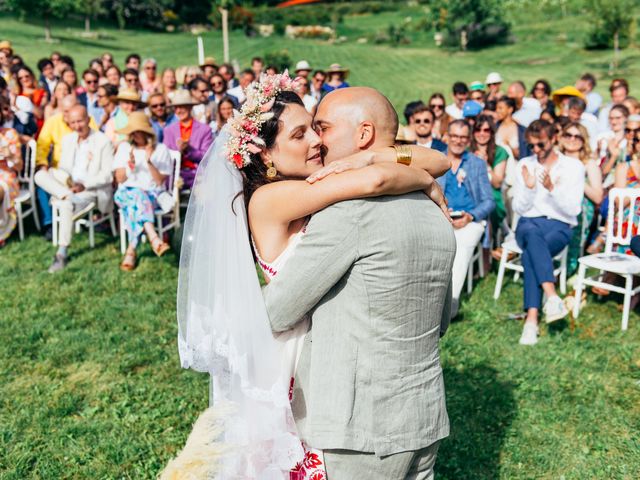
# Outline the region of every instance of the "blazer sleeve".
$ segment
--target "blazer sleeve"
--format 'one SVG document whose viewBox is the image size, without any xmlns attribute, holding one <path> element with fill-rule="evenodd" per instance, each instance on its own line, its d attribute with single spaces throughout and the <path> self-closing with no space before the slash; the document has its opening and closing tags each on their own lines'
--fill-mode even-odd
<svg viewBox="0 0 640 480">
<path fill-rule="evenodd" d="M 262 290 L 272 329 L 275 333 L 290 329 L 326 295 L 351 267 L 357 259 L 358 224 L 351 211 L 354 207 L 352 201 L 337 203 L 314 215 L 310 221 L 303 239 L 296 247 L 293 255 L 267 286 Z"/>
<path fill-rule="evenodd" d="M 209 148 L 213 141 L 212 133 L 210 128 L 206 125 L 201 123 L 202 127 L 199 128 L 199 132 L 198 141 L 192 144 L 190 143 L 187 149 L 186 153 L 187 157 L 193 161 L 197 162 L 201 161 L 204 156 Z"/>
<path fill-rule="evenodd" d="M 476 177 L 474 181 L 478 182 L 478 188 L 479 198 L 476 199 L 476 206 L 469 212 L 473 217 L 475 221 L 479 221 L 486 220 L 494 209 L 495 207 L 495 201 L 492 189 L 484 162 L 480 160 L 479 168 L 475 169 Z"/>
<path fill-rule="evenodd" d="M 100 157 L 95 160 L 100 162 L 99 170 L 96 175 L 85 182 L 85 187 L 88 189 L 93 189 L 102 187 L 110 184 L 112 180 L 113 148 L 109 141 L 104 141 L 97 145 L 94 151 L 94 155 Z"/>
</svg>

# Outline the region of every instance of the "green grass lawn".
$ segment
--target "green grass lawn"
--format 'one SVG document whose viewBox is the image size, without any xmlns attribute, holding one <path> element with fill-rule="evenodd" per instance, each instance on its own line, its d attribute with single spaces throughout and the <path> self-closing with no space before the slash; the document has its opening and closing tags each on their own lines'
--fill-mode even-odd
<svg viewBox="0 0 640 480">
<path fill-rule="evenodd" d="M 75 237 L 70 266 L 58 276 L 46 273 L 54 248 L 34 233 L 21 243 L 14 236 L 0 253 L 0 277 L 3 283 L 0 307 L 0 479 L 138 479 L 154 477 L 183 444 L 198 413 L 207 406 L 208 383 L 205 375 L 179 369 L 176 341 L 175 298 L 178 258 L 172 253 L 158 260 L 146 244 L 142 249 L 139 268 L 132 274 L 118 271 L 119 254 L 117 240 L 98 234 L 96 249 L 88 249 L 87 233 Z M 563 322 L 553 328 L 543 327 L 540 343 L 531 349 L 517 345 L 522 323 L 506 319 L 507 313 L 520 310 L 522 287 L 509 281 L 499 302 L 492 301 L 494 274 L 477 284 L 472 296 L 464 301 L 459 320 L 453 323 L 441 346 L 452 432 L 441 446 L 437 467 L 438 479 L 640 479 L 640 317 L 632 313 L 629 332 L 620 332 L 620 315 L 613 300 L 600 303 L 593 297 L 575 325 Z"/>
<path fill-rule="evenodd" d="M 396 48 L 388 45 L 358 44 L 358 39 L 378 30 L 385 30 L 389 24 L 397 24 L 407 17 L 412 18 L 411 26 L 421 19 L 421 7 L 406 7 L 396 12 L 387 12 L 377 15 L 347 16 L 337 31 L 348 38 L 345 43 L 330 46 L 327 42 L 307 39 L 291 40 L 278 36 L 267 38 L 246 38 L 241 32 L 231 32 L 231 57 L 245 67 L 253 56 L 286 48 L 294 62 L 306 58 L 313 67 L 326 68 L 330 63 L 338 62 L 351 69 L 349 81 L 356 85 L 366 85 L 378 88 L 390 98 L 400 112 L 408 101 L 420 98 L 426 100 L 433 91 L 440 91 L 449 96 L 451 85 L 459 79 L 468 82 L 485 79 L 487 73 L 494 70 L 500 71 L 506 81 L 524 80 L 529 88 L 537 78 L 547 78 L 555 88 L 572 83 L 582 72 L 591 71 L 602 80 L 596 89 L 608 99 L 609 65 L 612 58 L 612 51 L 586 51 L 581 47 L 590 19 L 585 16 L 549 19 L 538 15 L 522 15 L 513 28 L 515 43 L 474 52 L 462 52 L 443 50 L 435 47 L 431 34 L 410 31 L 411 45 Z M 109 27 L 97 27 L 98 38 L 82 38 L 79 22 L 68 21 L 54 25 L 53 34 L 58 43 L 49 44 L 44 41 L 42 24 L 25 24 L 6 16 L 0 18 L 0 37 L 10 39 L 18 52 L 31 66 L 55 49 L 74 56 L 80 73 L 90 59 L 108 51 L 113 53 L 118 64 L 123 65 L 125 56 L 132 52 L 156 58 L 162 67 L 197 63 L 196 37 L 189 33 L 162 33 L 126 30 L 122 31 Z M 634 47 L 622 51 L 620 67 L 616 75 L 628 77 L 631 82 L 640 75 L 640 49 Z M 206 54 L 222 59 L 222 45 L 220 31 L 203 33 Z"/>
</svg>

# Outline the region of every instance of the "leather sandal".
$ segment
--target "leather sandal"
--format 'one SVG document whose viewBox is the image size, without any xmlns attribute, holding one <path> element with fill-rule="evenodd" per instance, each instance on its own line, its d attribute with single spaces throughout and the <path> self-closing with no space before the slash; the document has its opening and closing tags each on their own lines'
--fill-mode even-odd
<svg viewBox="0 0 640 480">
<path fill-rule="evenodd" d="M 136 256 L 135 252 L 131 253 L 130 252 L 126 252 L 124 257 L 120 265 L 120 269 L 123 271 L 131 271 L 135 269 L 136 265 Z"/>
<path fill-rule="evenodd" d="M 170 246 L 165 242 L 160 239 L 160 237 L 155 237 L 151 244 L 152 249 L 157 256 L 160 257 L 170 249 Z"/>
</svg>

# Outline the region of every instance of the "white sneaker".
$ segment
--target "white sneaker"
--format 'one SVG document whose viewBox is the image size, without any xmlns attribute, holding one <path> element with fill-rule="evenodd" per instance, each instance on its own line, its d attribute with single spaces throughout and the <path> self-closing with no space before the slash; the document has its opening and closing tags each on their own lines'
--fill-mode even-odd
<svg viewBox="0 0 640 480">
<path fill-rule="evenodd" d="M 525 323 L 523 329 L 519 342 L 522 345 L 535 345 L 538 341 L 538 328 L 536 324 L 530 323 Z"/>
<path fill-rule="evenodd" d="M 545 315 L 545 323 L 551 323 L 560 320 L 568 314 L 568 310 L 564 302 L 558 295 L 548 298 L 543 308 Z"/>
</svg>

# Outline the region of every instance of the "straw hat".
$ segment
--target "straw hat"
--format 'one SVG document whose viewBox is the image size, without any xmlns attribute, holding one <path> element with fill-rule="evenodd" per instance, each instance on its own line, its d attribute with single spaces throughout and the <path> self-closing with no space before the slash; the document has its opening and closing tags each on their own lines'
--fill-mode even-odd
<svg viewBox="0 0 640 480">
<path fill-rule="evenodd" d="M 139 92 L 133 89 L 129 88 L 124 88 L 119 90 L 116 100 L 121 101 L 127 101 L 137 103 L 141 105 L 146 105 L 146 103 L 142 101 L 141 97 Z"/>
<path fill-rule="evenodd" d="M 188 90 L 182 89 L 175 92 L 171 101 L 171 106 L 175 107 L 176 106 L 193 106 L 199 104 L 192 97 Z"/>
<path fill-rule="evenodd" d="M 205 57 L 203 62 L 200 66 L 200 67 L 211 66 L 217 68 L 218 68 L 218 65 L 214 57 Z"/>
<path fill-rule="evenodd" d="M 299 72 L 300 71 L 311 71 L 312 69 L 310 65 L 306 60 L 298 61 L 295 67 L 295 73 Z"/>
<path fill-rule="evenodd" d="M 327 70 L 327 74 L 338 73 L 343 73 L 345 77 L 349 74 L 349 69 L 342 67 L 339 63 L 335 63 L 330 65 L 329 69 Z"/>
<path fill-rule="evenodd" d="M 13 55 L 13 50 L 11 42 L 7 40 L 2 40 L 4 41 L 0 41 L 0 50 L 9 50 L 10 53 L 8 54 Z"/>
<path fill-rule="evenodd" d="M 552 99 L 555 105 L 559 105 L 565 97 L 578 97 L 586 101 L 586 98 L 584 94 L 574 86 L 566 86 L 552 92 Z"/>
<path fill-rule="evenodd" d="M 116 131 L 120 134 L 129 135 L 135 131 L 139 131 L 155 136 L 155 132 L 153 129 L 149 119 L 143 111 L 137 111 L 131 113 L 128 117 L 128 121 L 126 126 Z"/>
</svg>

